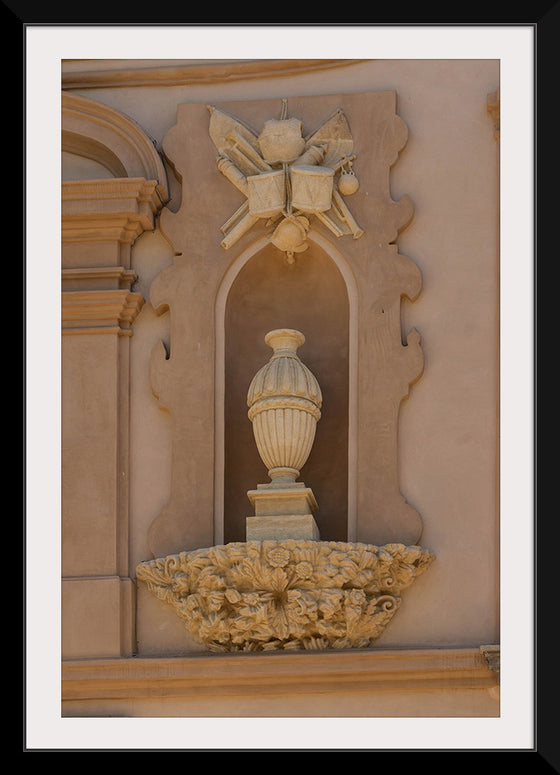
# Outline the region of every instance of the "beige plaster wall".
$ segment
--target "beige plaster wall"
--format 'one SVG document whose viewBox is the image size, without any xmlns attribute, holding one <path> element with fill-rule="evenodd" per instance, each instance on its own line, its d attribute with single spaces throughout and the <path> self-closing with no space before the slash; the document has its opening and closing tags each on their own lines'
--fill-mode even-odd
<svg viewBox="0 0 560 775">
<path fill-rule="evenodd" d="M 291 77 L 185 86 L 79 89 L 74 92 L 110 105 L 134 119 L 160 148 L 164 134 L 174 125 L 177 105 L 183 102 L 211 102 L 388 89 L 398 92 L 397 112 L 409 127 L 409 140 L 392 170 L 391 191 L 395 201 L 408 194 L 416 207 L 413 220 L 398 240 L 399 251 L 417 263 L 423 276 L 423 290 L 416 303 L 403 305 L 403 333 L 414 327 L 421 333 L 425 371 L 402 406 L 399 442 L 401 493 L 423 515 L 424 529 L 421 545 L 434 551 L 438 561 L 405 594 L 402 608 L 379 642 L 380 647 L 474 646 L 499 640 L 497 464 L 499 229 L 498 150 L 485 98 L 499 86 L 499 62 L 492 60 L 374 60 L 343 68 Z M 173 248 L 156 228 L 154 232 L 141 235 L 133 246 L 131 262 L 139 277 L 134 287 L 147 300 L 135 322 L 130 354 L 131 381 L 130 474 L 130 576 L 139 562 L 150 558 L 147 541 L 148 528 L 170 494 L 171 417 L 159 408 L 147 380 L 151 348 L 161 339 L 169 343 L 168 315 L 157 316 L 149 302 L 150 281 L 173 260 Z M 187 640 L 176 615 L 140 587 L 137 597 L 137 636 L 141 655 L 178 653 L 199 648 Z M 176 198 L 180 187 L 169 169 L 169 188 Z M 67 174 L 72 176 L 72 160 L 65 159 Z"/>
</svg>

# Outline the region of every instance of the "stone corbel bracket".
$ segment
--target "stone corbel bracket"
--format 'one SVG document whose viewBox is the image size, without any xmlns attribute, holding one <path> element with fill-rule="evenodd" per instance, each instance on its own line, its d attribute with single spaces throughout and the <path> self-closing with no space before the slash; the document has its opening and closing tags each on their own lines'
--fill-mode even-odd
<svg viewBox="0 0 560 775">
<path fill-rule="evenodd" d="M 367 648 L 381 636 L 401 604 L 401 593 L 433 562 L 434 556 L 420 547 L 392 544 L 380 547 L 356 543 L 288 539 L 235 543 L 187 552 L 141 563 L 137 568 L 137 577 L 159 599 L 171 605 L 195 639 L 211 651 L 268 651 Z"/>
</svg>

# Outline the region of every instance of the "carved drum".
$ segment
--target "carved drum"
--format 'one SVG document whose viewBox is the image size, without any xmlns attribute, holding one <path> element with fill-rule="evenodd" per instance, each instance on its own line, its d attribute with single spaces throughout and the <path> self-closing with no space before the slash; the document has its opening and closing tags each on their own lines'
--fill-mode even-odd
<svg viewBox="0 0 560 775">
<path fill-rule="evenodd" d="M 280 170 L 247 177 L 247 193 L 250 213 L 254 216 L 261 218 L 272 217 L 280 213 L 284 209 L 286 201 L 286 197 L 285 174 L 283 170 Z"/>
<path fill-rule="evenodd" d="M 331 208 L 334 172 L 331 168 L 312 165 L 304 165 L 300 166 L 292 166 L 291 171 L 292 209 L 309 213 L 326 211 Z"/>
</svg>

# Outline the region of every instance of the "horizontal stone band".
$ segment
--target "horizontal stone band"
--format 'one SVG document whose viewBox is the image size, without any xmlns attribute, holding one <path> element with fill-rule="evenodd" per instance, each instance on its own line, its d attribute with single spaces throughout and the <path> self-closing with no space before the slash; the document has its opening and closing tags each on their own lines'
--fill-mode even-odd
<svg viewBox="0 0 560 775">
<path fill-rule="evenodd" d="M 316 405 L 307 399 L 290 396 L 275 396 L 261 399 L 255 402 L 250 408 L 248 414 L 249 419 L 252 421 L 256 415 L 264 411 L 288 409 L 304 411 L 312 415 L 318 421 L 321 416 L 321 411 Z"/>
</svg>

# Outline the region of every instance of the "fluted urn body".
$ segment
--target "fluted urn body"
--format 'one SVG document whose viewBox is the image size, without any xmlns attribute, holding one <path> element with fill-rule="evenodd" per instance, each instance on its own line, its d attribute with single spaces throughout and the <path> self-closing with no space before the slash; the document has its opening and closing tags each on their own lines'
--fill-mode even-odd
<svg viewBox="0 0 560 775">
<path fill-rule="evenodd" d="M 274 350 L 270 360 L 255 374 L 248 391 L 247 402 L 249 409 L 248 416 L 252 423 L 256 445 L 273 483 L 295 482 L 310 453 L 315 437 L 316 425 L 321 416 L 322 394 L 316 378 L 300 359 L 296 351 L 306 340 L 301 332 L 291 329 L 276 329 L 265 335 L 265 342 Z"/>
</svg>

